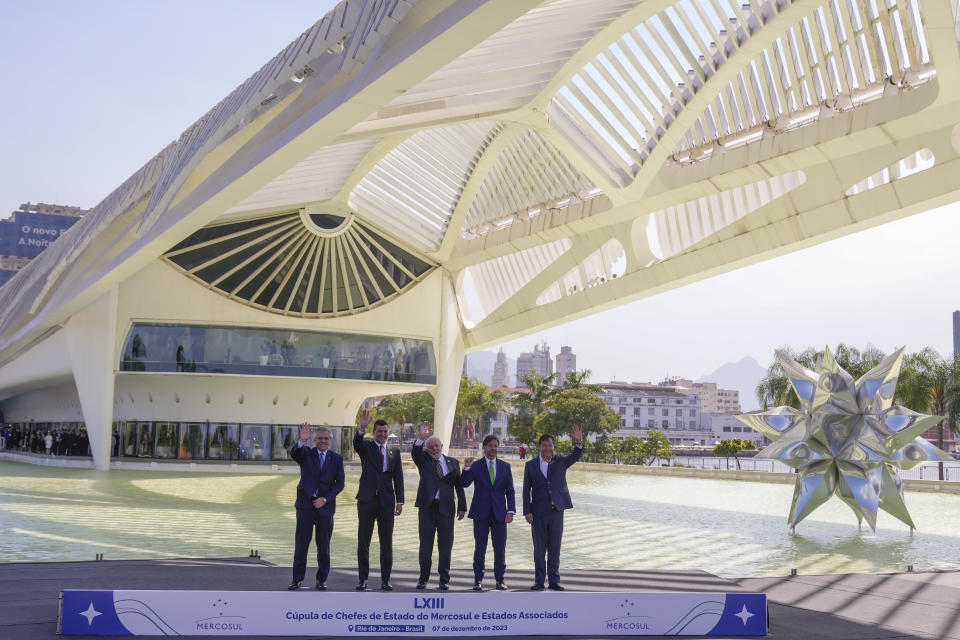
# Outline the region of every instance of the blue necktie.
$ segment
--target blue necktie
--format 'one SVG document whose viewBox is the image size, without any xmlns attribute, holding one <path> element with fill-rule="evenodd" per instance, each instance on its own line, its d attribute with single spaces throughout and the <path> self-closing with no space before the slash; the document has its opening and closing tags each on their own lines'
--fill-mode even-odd
<svg viewBox="0 0 960 640">
<path fill-rule="evenodd" d="M 319 452 L 318 450 L 319 460 L 319 468 L 321 472 L 322 472 L 324 464 L 325 452 Z"/>
</svg>

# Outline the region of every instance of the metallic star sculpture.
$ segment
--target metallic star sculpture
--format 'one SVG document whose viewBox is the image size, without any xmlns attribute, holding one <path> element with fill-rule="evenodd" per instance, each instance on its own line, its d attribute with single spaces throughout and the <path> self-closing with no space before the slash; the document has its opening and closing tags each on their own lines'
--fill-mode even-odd
<svg viewBox="0 0 960 640">
<path fill-rule="evenodd" d="M 903 348 L 887 358 L 856 381 L 838 364 L 828 347 L 814 372 L 780 353 L 777 357 L 801 403 L 801 411 L 783 405 L 768 411 L 736 416 L 739 420 L 775 442 L 758 453 L 758 457 L 778 460 L 798 470 L 789 521 L 792 528 L 835 494 L 852 508 L 860 523 L 864 518 L 875 532 L 878 509 L 883 509 L 915 529 L 904 502 L 900 469 L 909 469 L 928 461 L 953 460 L 949 455 L 917 435 L 939 424 L 943 417 L 921 414 L 892 403 L 897 380 L 903 360 Z"/>
</svg>

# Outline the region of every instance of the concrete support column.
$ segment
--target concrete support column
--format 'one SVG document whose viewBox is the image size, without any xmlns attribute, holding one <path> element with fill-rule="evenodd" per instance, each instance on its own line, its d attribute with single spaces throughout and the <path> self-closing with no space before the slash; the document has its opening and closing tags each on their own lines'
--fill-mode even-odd
<svg viewBox="0 0 960 640">
<path fill-rule="evenodd" d="M 440 324 L 437 359 L 437 386 L 435 391 L 434 432 L 444 443 L 444 452 L 448 451 L 465 355 L 465 346 L 461 321 L 453 283 L 449 275 L 445 274 L 441 287 Z"/>
<path fill-rule="evenodd" d="M 82 311 L 73 315 L 67 323 L 65 329 L 72 370 L 89 439 L 95 467 L 100 470 L 109 470 L 112 439 L 115 373 L 115 365 L 118 352 L 116 342 L 118 288 L 114 287 Z"/>
</svg>

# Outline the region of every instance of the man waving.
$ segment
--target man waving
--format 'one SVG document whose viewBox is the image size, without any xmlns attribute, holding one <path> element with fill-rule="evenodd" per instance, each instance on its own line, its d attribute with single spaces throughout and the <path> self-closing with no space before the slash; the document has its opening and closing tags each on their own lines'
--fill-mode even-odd
<svg viewBox="0 0 960 640">
<path fill-rule="evenodd" d="M 583 450 L 582 432 L 578 425 L 574 425 L 571 432 L 575 446 L 574 452 L 566 456 L 554 453 L 554 437 L 546 433 L 539 438 L 540 454 L 527 462 L 524 469 L 523 492 L 523 511 L 526 521 L 532 525 L 535 571 L 535 581 L 530 590 L 544 590 L 544 579 L 549 576 L 549 589 L 557 591 L 565 590 L 560 584 L 559 559 L 563 528 L 563 511 L 573 507 L 566 482 L 566 470 L 581 459 Z M 544 555 L 548 558 L 545 564 Z"/>
</svg>

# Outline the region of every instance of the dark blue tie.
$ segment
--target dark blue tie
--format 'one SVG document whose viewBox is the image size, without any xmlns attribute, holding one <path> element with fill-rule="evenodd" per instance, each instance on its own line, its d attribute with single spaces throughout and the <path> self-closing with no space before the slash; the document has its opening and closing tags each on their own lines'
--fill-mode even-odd
<svg viewBox="0 0 960 640">
<path fill-rule="evenodd" d="M 324 464 L 325 452 L 322 452 L 318 451 L 319 461 L 319 470 L 322 472 Z"/>
</svg>

